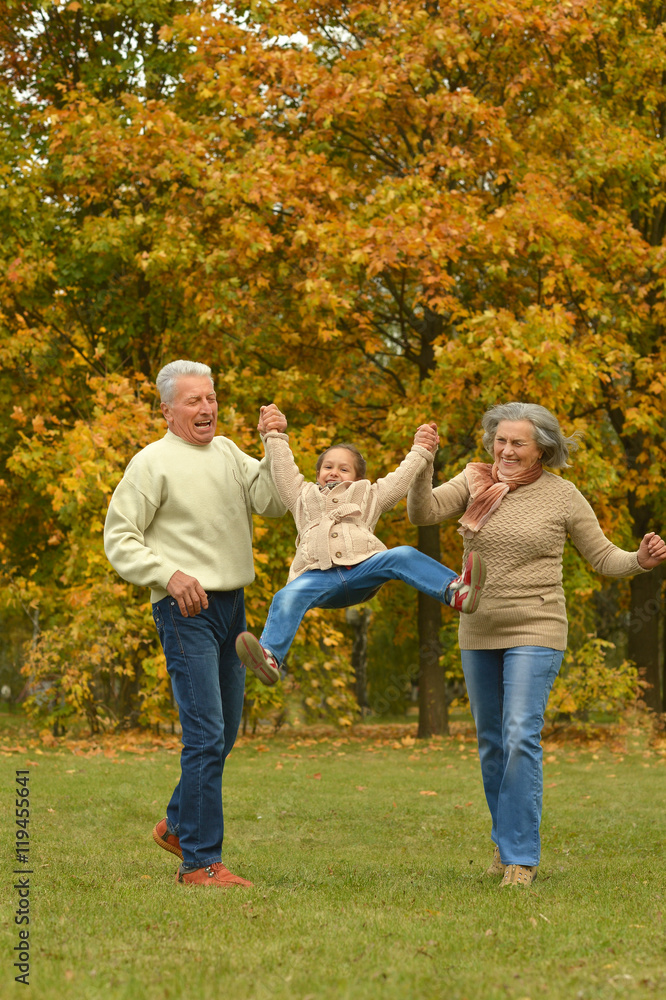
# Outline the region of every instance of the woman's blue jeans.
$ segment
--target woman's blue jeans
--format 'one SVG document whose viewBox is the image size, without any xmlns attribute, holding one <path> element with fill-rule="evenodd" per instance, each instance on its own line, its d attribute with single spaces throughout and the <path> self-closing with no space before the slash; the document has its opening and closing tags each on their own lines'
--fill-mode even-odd
<svg viewBox="0 0 666 1000">
<path fill-rule="evenodd" d="M 283 662 L 306 612 L 312 608 L 337 609 L 360 604 L 370 599 L 381 585 L 391 580 L 400 580 L 444 603 L 444 593 L 448 585 L 458 575 L 445 566 L 410 546 L 400 546 L 373 555 L 362 562 L 351 567 L 335 566 L 327 570 L 307 570 L 274 595 L 260 641 L 263 646 L 272 652 L 279 664 Z"/>
<path fill-rule="evenodd" d="M 179 837 L 185 866 L 200 868 L 221 860 L 221 847 L 223 839 L 222 775 L 225 761 L 233 746 L 242 716 L 245 674 L 235 651 L 235 638 L 246 627 L 243 589 L 226 592 L 208 592 L 208 609 L 192 617 L 183 617 L 175 600 L 168 595 L 153 606 L 153 617 L 165 655 L 182 729 L 181 775 L 167 808 L 167 825 L 169 832 Z"/>
<path fill-rule="evenodd" d="M 563 651 L 537 646 L 521 646 L 507 649 L 461 650 L 462 665 L 476 728 L 484 789 L 492 820 L 491 840 L 499 847 L 501 860 L 506 864 L 538 865 L 540 858 L 540 829 L 543 790 L 542 753 L 540 739 L 548 697 L 563 658 Z"/>
</svg>

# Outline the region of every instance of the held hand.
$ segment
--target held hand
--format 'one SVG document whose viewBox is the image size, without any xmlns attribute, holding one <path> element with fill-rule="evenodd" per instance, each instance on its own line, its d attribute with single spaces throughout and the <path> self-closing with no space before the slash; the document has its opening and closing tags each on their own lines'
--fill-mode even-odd
<svg viewBox="0 0 666 1000">
<path fill-rule="evenodd" d="M 208 601 L 207 596 L 197 579 L 177 570 L 170 579 L 167 585 L 167 592 L 176 599 L 183 618 L 196 616 L 202 609 L 208 609 Z"/>
<path fill-rule="evenodd" d="M 666 560 L 666 542 L 657 534 L 653 532 L 649 532 L 643 538 L 640 544 L 637 556 L 639 564 L 643 569 L 649 570 L 654 568 Z"/>
<path fill-rule="evenodd" d="M 259 433 L 263 435 L 271 431 L 285 432 L 287 427 L 287 418 L 279 409 L 275 403 L 260 407 L 260 416 L 258 426 Z"/>
<path fill-rule="evenodd" d="M 435 454 L 439 445 L 439 439 L 437 429 L 437 425 L 433 422 L 427 424 L 423 424 L 418 427 L 414 439 L 414 444 L 425 448 Z"/>
</svg>

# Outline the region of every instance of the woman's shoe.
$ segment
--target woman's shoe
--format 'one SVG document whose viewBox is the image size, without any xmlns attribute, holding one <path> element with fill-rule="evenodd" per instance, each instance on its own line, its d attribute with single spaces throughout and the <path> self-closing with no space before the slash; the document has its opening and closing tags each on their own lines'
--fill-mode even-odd
<svg viewBox="0 0 666 1000">
<path fill-rule="evenodd" d="M 499 849 L 497 845 L 493 845 L 494 849 L 492 862 L 486 871 L 486 874 L 490 876 L 504 875 L 507 867 L 501 860 Z"/>
<path fill-rule="evenodd" d="M 537 866 L 527 866 L 516 864 L 508 864 L 506 868 L 500 887 L 515 885 L 529 887 L 537 878 Z"/>
</svg>

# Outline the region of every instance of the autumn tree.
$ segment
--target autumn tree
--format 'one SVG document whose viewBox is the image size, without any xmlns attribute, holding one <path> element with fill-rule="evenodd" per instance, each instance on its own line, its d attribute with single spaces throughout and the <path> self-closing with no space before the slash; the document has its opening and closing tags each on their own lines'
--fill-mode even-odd
<svg viewBox="0 0 666 1000">
<path fill-rule="evenodd" d="M 307 36 L 309 47 L 278 54 L 264 80 L 279 127 L 270 142 L 285 233 L 278 260 L 300 258 L 286 273 L 303 273 L 303 318 L 319 326 L 320 339 L 375 367 L 375 379 L 359 364 L 364 390 L 356 419 L 370 430 L 393 411 L 422 417 L 427 396 L 438 414 L 444 402 L 447 448 L 441 457 L 448 473 L 477 447 L 471 432 L 484 406 L 508 395 L 544 401 L 588 440 L 580 466 L 581 482 L 604 515 L 609 492 L 623 512 L 615 538 L 633 549 L 647 528 L 659 528 L 663 518 L 664 33 L 662 5 L 647 3 L 581 3 L 337 4 L 243 5 L 263 27 L 264 38 Z M 658 634 L 661 576 L 655 573 L 633 579 L 630 602 L 630 653 L 649 675 L 649 704 L 661 707 Z M 442 725 L 434 707 L 422 704 L 421 733 Z M 253 162 L 267 162 L 269 148 L 260 143 L 252 150 Z M 433 625 L 424 627 L 421 646 L 429 649 Z M 422 662 L 422 682 L 428 688 L 431 665 Z M 392 439 L 379 429 L 384 446 Z"/>
<path fill-rule="evenodd" d="M 275 397 L 290 418 L 298 460 L 308 470 L 316 453 L 336 438 L 353 436 L 366 448 L 374 476 L 397 464 L 418 422 L 437 418 L 443 434 L 436 474 L 443 480 L 479 454 L 478 421 L 487 404 L 518 396 L 548 405 L 587 442 L 574 474 L 617 541 L 628 546 L 663 517 L 663 88 L 663 8 L 646 2 L 416 2 L 169 3 L 165 1 L 43 3 L 8 3 L 0 21 L 0 54 L 4 100 L 0 184 L 3 231 L 0 391 L 7 414 L 0 428 L 4 481 L 2 553 L 5 575 L 43 608 L 42 626 L 55 642 L 45 673 L 73 649 L 72 604 L 95 586 L 108 596 L 113 578 L 100 559 L 72 561 L 69 551 L 99 553 L 99 527 L 112 482 L 130 456 L 160 425 L 144 385 L 164 361 L 182 353 L 205 358 L 218 370 L 224 427 L 253 449 L 257 406 Z M 447 726 L 439 641 L 454 625 L 450 613 L 422 600 L 419 616 L 421 736 Z M 641 628 L 632 656 L 646 654 L 654 705 L 659 694 L 658 649 L 644 638 L 660 617 L 644 612 L 661 600 L 657 573 L 634 582 L 625 610 Z M 271 591 L 283 583 L 293 539 L 287 521 L 261 537 L 258 585 L 250 597 L 258 619 Z M 591 595 L 602 584 L 568 555 L 574 643 L 597 629 Z M 313 673 L 321 628 L 340 643 L 342 622 L 327 614 L 307 624 L 294 658 Z M 418 533 L 420 547 L 454 565 L 462 549 L 454 525 Z M 399 510 L 379 530 L 393 544 L 418 538 Z M 387 599 L 394 634 L 416 636 L 416 625 Z M 129 409 L 131 434 L 116 434 L 107 414 L 122 422 L 120 399 Z M 137 649 L 151 662 L 153 647 L 136 622 Z M 100 473 L 91 494 L 74 488 L 77 476 L 88 485 L 96 462 Z M 89 465 L 77 457 L 86 433 L 94 446 Z M 70 603 L 63 619 L 63 587 Z"/>
</svg>

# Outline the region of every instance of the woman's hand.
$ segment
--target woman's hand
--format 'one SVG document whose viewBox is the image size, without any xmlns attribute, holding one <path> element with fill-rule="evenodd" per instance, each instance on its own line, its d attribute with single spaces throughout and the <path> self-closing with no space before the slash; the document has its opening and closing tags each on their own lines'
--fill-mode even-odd
<svg viewBox="0 0 666 1000">
<path fill-rule="evenodd" d="M 435 454 L 439 445 L 439 439 L 437 431 L 437 426 L 434 422 L 427 424 L 423 424 L 418 427 L 414 439 L 414 445 L 418 445 L 425 448 Z"/>
<path fill-rule="evenodd" d="M 644 569 L 649 570 L 654 568 L 666 560 L 666 542 L 657 534 L 653 532 L 649 532 L 643 538 L 638 549 L 637 558 L 640 566 Z"/>
<path fill-rule="evenodd" d="M 287 418 L 279 409 L 275 403 L 260 407 L 260 415 L 257 429 L 262 436 L 271 431 L 285 432 L 287 427 Z"/>
</svg>

